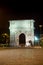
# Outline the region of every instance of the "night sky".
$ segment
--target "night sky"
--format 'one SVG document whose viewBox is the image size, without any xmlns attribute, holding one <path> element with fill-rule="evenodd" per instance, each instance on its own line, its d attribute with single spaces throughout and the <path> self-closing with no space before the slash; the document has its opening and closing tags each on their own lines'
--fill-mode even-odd
<svg viewBox="0 0 43 65">
<path fill-rule="evenodd" d="M 8 21 L 14 19 L 34 19 L 35 21 L 34 25 L 35 27 L 35 33 L 36 35 L 39 34 L 39 25 L 42 24 L 43 25 L 43 11 L 41 10 L 40 12 L 41 6 L 39 9 L 32 6 L 29 7 L 29 4 L 27 8 L 26 4 L 25 6 L 23 6 L 16 4 L 16 5 L 12 2 L 11 1 L 9 5 L 9 3 L 3 4 L 4 3 L 0 4 L 0 32 L 7 32 L 9 27 L 8 23 L 9 25 Z M 43 27 L 42 28 L 42 34 L 43 32 Z"/>
</svg>

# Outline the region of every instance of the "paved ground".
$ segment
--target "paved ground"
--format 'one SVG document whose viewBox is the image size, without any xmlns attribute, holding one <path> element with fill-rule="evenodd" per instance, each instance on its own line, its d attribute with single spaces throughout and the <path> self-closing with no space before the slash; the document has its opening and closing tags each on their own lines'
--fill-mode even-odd
<svg viewBox="0 0 43 65">
<path fill-rule="evenodd" d="M 0 65 L 43 65 L 43 48 L 39 48 L 41 49 L 6 49 L 2 50 L 4 49 L 0 50 Z"/>
</svg>

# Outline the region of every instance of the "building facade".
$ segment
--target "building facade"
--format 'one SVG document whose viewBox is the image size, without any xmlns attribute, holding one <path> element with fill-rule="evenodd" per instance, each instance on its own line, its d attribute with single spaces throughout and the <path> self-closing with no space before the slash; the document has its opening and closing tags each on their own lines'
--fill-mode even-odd
<svg viewBox="0 0 43 65">
<path fill-rule="evenodd" d="M 10 31 L 10 46 L 14 46 L 12 47 L 17 46 L 19 46 L 24 45 L 25 47 L 30 46 L 32 45 L 28 42 L 31 40 L 33 45 L 34 45 L 34 20 L 32 19 L 30 20 L 11 20 L 9 21 L 10 25 L 9 27 Z"/>
</svg>

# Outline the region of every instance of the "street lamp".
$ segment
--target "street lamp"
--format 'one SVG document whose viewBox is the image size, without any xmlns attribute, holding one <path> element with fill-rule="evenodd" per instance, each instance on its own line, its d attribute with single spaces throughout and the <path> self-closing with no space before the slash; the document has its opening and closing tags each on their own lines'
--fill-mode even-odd
<svg viewBox="0 0 43 65">
<path fill-rule="evenodd" d="M 40 38 L 41 36 L 41 31 L 42 25 L 39 25 L 40 29 Z"/>
<path fill-rule="evenodd" d="M 41 39 L 41 35 L 42 25 L 39 25 L 40 31 L 40 37 Z M 40 38 L 39 41 L 40 42 Z M 39 43 L 39 44 L 40 44 L 41 43 Z"/>
</svg>

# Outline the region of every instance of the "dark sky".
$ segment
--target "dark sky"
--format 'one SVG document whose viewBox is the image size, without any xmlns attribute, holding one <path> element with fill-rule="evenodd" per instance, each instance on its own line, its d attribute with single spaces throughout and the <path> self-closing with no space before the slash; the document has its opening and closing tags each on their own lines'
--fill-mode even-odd
<svg viewBox="0 0 43 65">
<path fill-rule="evenodd" d="M 18 5 L 18 4 L 15 5 L 13 2 L 7 3 L 6 4 L 3 4 L 1 3 L 1 5 L 0 5 L 0 32 L 1 30 L 6 31 L 8 29 L 8 22 L 10 19 L 34 19 L 35 20 L 35 24 L 34 24 L 36 28 L 36 30 L 39 29 L 39 24 L 42 24 L 43 25 L 43 11 L 42 11 L 41 7 L 39 9 L 37 7 L 30 6 L 28 5 L 28 6 L 25 5 L 26 6 Z M 17 5 L 17 6 L 16 5 Z M 41 11 L 40 11 L 41 10 Z M 42 29 L 43 29 L 43 28 Z"/>
</svg>

